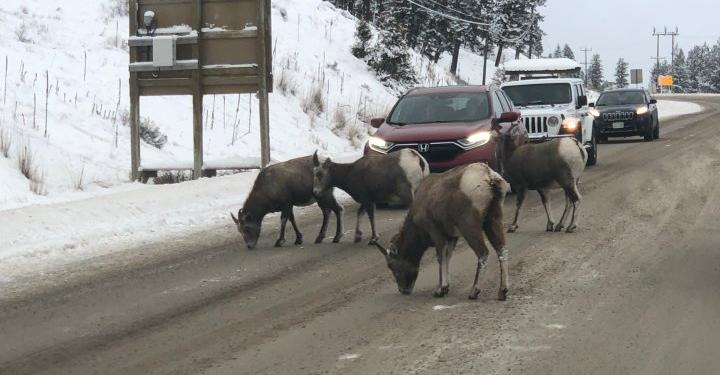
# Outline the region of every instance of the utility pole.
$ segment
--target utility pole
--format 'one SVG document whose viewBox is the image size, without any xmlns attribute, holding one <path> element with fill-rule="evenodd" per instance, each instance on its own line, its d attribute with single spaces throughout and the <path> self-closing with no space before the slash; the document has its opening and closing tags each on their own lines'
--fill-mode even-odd
<svg viewBox="0 0 720 375">
<path fill-rule="evenodd" d="M 672 40 L 671 55 L 671 66 L 675 65 L 674 64 L 675 50 L 675 37 L 679 35 L 679 31 L 677 26 L 675 32 L 668 32 L 667 27 L 665 27 L 663 32 L 659 32 L 653 27 L 653 34 L 657 39 L 657 51 L 655 59 L 656 61 L 656 71 L 660 74 L 660 59 L 661 61 L 660 52 L 660 37 L 667 36 L 671 36 Z M 653 85 L 657 84 L 653 82 Z"/>
<path fill-rule="evenodd" d="M 657 53 L 656 58 L 658 71 L 660 67 L 660 37 L 665 36 L 671 36 L 672 40 L 671 57 L 671 65 L 674 64 L 675 50 L 675 39 L 679 34 L 679 30 L 676 26 L 676 30 L 673 32 L 668 32 L 667 27 L 665 27 L 663 32 L 658 32 L 654 27 L 653 32 L 653 36 L 657 37 Z"/>
<path fill-rule="evenodd" d="M 580 50 L 583 52 L 584 52 L 585 60 L 584 59 L 585 73 L 584 82 L 586 86 L 588 83 L 588 52 L 594 51 L 592 49 L 584 48 Z"/>
</svg>

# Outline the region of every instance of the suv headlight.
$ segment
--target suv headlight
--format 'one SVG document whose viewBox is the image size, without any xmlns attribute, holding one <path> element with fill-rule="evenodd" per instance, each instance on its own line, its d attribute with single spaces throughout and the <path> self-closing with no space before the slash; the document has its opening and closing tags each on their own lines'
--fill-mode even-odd
<svg viewBox="0 0 720 375">
<path fill-rule="evenodd" d="M 368 143 L 369 147 L 374 150 L 379 152 L 386 153 L 394 146 L 394 143 L 388 142 L 378 137 L 373 136 L 369 138 Z"/>
<path fill-rule="evenodd" d="M 648 113 L 648 107 L 646 106 L 641 106 L 636 109 L 636 114 L 639 115 L 643 115 L 647 113 Z"/>
<path fill-rule="evenodd" d="M 492 136 L 489 131 L 481 131 L 471 135 L 466 138 L 461 139 L 457 141 L 461 146 L 467 149 L 472 148 L 478 147 L 487 144 L 491 140 Z"/>
<path fill-rule="evenodd" d="M 600 115 L 600 114 L 598 110 L 596 109 L 592 109 L 588 112 L 594 117 L 596 118 L 601 116 Z"/>
<path fill-rule="evenodd" d="M 549 117 L 547 121 L 548 126 L 553 127 L 557 127 L 559 124 L 560 126 L 560 120 L 558 117 L 554 116 L 550 117 Z"/>
<path fill-rule="evenodd" d="M 580 120 L 576 118 L 569 117 L 563 121 L 563 129 L 570 132 L 574 132 L 579 128 L 580 124 Z"/>
</svg>

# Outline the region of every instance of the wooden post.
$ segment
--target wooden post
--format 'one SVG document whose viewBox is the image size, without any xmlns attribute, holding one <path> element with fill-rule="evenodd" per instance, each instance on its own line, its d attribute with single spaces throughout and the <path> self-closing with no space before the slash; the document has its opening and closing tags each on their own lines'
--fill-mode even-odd
<svg viewBox="0 0 720 375">
<path fill-rule="evenodd" d="M 140 96 L 138 84 L 138 72 L 130 72 L 129 79 L 130 110 L 129 117 L 131 148 L 131 173 L 130 177 L 132 181 L 140 181 L 140 174 L 141 157 L 140 148 L 140 137 L 139 133 L 140 127 Z M 130 20 L 129 31 L 130 36 L 137 35 L 137 7 L 131 7 L 129 16 Z M 130 52 L 129 57 L 130 63 L 136 62 L 138 58 L 136 48 L 130 48 Z"/>
<path fill-rule="evenodd" d="M 267 56 L 268 48 L 266 39 L 268 22 L 267 21 L 267 9 L 266 4 L 267 0 L 258 0 L 258 44 L 259 48 L 258 55 L 258 67 L 259 89 L 258 97 L 260 108 L 260 126 L 261 148 L 261 165 L 264 169 L 270 162 L 271 158 L 270 149 L 268 89 L 269 78 L 267 62 L 268 62 Z"/>
<path fill-rule="evenodd" d="M 204 160 L 203 162 L 203 102 L 202 79 L 201 74 L 203 63 L 201 54 L 202 34 L 202 0 L 192 0 L 195 10 L 194 29 L 198 31 L 198 40 L 197 44 L 193 46 L 193 55 L 198 61 L 199 69 L 192 71 L 193 89 L 193 128 L 194 156 L 193 179 L 197 179 L 202 177 Z"/>
<path fill-rule="evenodd" d="M 130 100 L 130 121 L 131 155 L 131 181 L 138 181 L 140 178 L 140 167 L 141 163 L 140 144 L 140 103 L 139 88 L 137 84 L 137 73 L 130 73 L 130 82 L 129 86 Z"/>
<path fill-rule="evenodd" d="M 47 139 L 48 133 L 48 115 L 49 95 L 49 74 L 47 70 L 46 71 L 46 91 L 45 112 L 45 122 L 44 137 L 46 137 Z"/>
<path fill-rule="evenodd" d="M 8 56 L 6 56 L 5 63 L 6 61 L 5 68 L 5 72 L 4 87 L 4 91 L 3 104 L 6 104 L 7 94 L 7 87 L 8 67 Z"/>
</svg>

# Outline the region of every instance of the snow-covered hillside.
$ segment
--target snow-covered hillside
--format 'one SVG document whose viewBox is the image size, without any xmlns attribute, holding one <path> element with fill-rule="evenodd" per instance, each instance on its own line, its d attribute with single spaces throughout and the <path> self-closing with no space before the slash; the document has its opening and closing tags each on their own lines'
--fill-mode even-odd
<svg viewBox="0 0 720 375">
<path fill-rule="evenodd" d="M 129 174 L 129 129 L 127 125 L 128 96 L 127 17 L 111 10 L 118 0 L 87 1 L 69 0 L 60 3 L 48 0 L 6 0 L 0 3 L 0 32 L 7 37 L 0 39 L 0 49 L 7 59 L 7 95 L 0 91 L 0 133 L 11 140 L 8 158 L 0 157 L 0 209 L 67 198 L 68 193 L 82 190 L 90 194 L 127 182 Z M 383 86 L 365 64 L 349 53 L 354 40 L 355 18 L 321 0 L 274 0 L 273 7 L 275 93 L 271 95 L 272 159 L 281 160 L 319 150 L 331 154 L 356 152 L 370 131 L 363 121 L 372 116 L 385 114 L 398 94 Z M 206 162 L 256 158 L 259 154 L 257 102 L 254 96 L 248 94 L 205 97 Z M 189 164 L 192 159 L 191 97 L 142 98 L 140 111 L 145 122 L 158 127 L 168 139 L 162 150 L 143 143 L 142 156 L 144 165 L 163 163 Z M 457 82 L 446 72 L 451 60 L 446 55 L 438 66 L 413 53 L 413 63 L 421 79 L 420 85 L 443 85 Z M 482 72 L 481 59 L 464 51 L 460 64 L 460 77 L 471 82 L 480 82 Z M 34 159 L 27 173 L 38 182 L 33 184 L 19 171 L 18 160 L 23 149 Z M 320 94 L 321 100 L 311 100 L 314 94 Z M 47 88 L 47 135 L 45 118 Z"/>
</svg>

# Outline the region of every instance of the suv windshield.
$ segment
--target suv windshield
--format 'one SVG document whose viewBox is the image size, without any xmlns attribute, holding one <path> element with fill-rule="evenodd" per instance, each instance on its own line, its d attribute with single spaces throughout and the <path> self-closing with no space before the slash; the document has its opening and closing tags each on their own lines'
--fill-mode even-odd
<svg viewBox="0 0 720 375">
<path fill-rule="evenodd" d="M 486 119 L 490 117 L 490 112 L 487 93 L 445 93 L 429 94 L 406 96 L 400 99 L 389 118 L 389 123 L 399 125 L 433 123 L 472 122 Z"/>
<path fill-rule="evenodd" d="M 503 89 L 516 106 L 543 105 L 567 104 L 572 102 L 571 86 L 567 83 L 557 83 L 555 84 L 538 84 L 518 86 L 508 86 Z"/>
<path fill-rule="evenodd" d="M 624 92 L 610 92 L 601 94 L 597 102 L 598 107 L 599 106 L 633 105 L 645 104 L 645 100 L 644 93 L 640 91 L 628 91 Z"/>
</svg>

